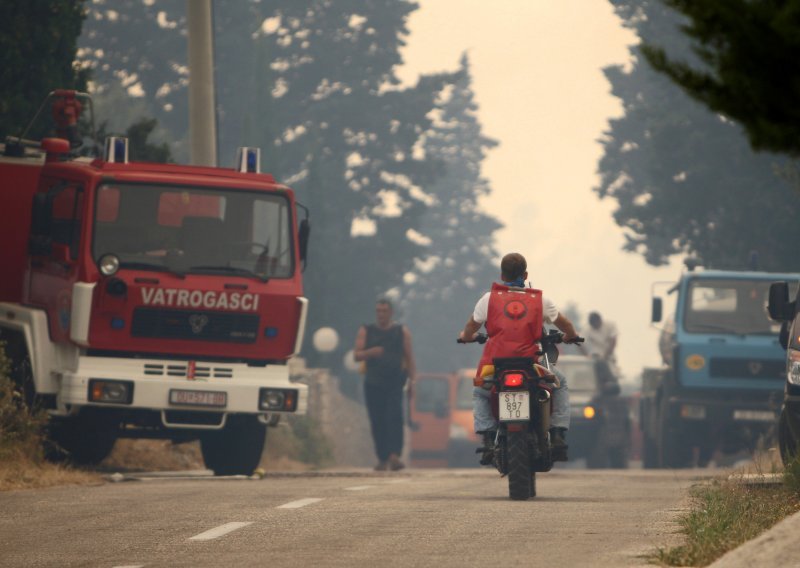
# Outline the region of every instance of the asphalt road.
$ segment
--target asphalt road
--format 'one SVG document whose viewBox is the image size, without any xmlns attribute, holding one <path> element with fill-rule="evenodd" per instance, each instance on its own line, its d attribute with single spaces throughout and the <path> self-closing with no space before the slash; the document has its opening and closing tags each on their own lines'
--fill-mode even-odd
<svg viewBox="0 0 800 568">
<path fill-rule="evenodd" d="M 559 470 L 538 476 L 538 497 L 526 502 L 509 501 L 506 481 L 488 470 L 418 470 L 399 473 L 372 474 L 366 471 L 328 472 L 316 474 L 271 474 L 263 479 L 159 478 L 90 486 L 0 493 L 0 566 L 95 566 L 99 567 L 144 566 L 405 566 L 646 566 L 641 555 L 659 546 L 676 543 L 674 516 L 686 502 L 687 488 L 698 479 L 697 471 L 599 471 Z"/>
</svg>

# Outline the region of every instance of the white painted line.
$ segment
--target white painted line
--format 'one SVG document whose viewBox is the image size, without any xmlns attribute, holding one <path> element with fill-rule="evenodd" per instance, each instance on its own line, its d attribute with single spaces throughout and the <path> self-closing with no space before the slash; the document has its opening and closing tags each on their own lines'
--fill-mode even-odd
<svg viewBox="0 0 800 568">
<path fill-rule="evenodd" d="M 362 485 L 364 486 L 359 486 L 349 487 L 345 488 L 345 490 L 350 491 L 360 491 L 370 489 L 374 487 L 375 486 L 369 485 Z"/>
<path fill-rule="evenodd" d="M 294 509 L 303 507 L 323 500 L 320 498 L 306 498 L 304 499 L 296 500 L 277 507 L 281 509 Z"/>
<path fill-rule="evenodd" d="M 225 535 L 231 532 L 252 524 L 252 522 L 230 522 L 204 532 L 189 538 L 188 540 L 199 541 L 205 541 L 214 539 Z"/>
</svg>

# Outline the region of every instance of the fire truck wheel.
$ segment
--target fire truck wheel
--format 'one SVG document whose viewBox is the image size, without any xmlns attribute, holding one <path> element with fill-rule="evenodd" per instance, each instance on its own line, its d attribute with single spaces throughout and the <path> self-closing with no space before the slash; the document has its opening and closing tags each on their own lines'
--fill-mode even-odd
<svg viewBox="0 0 800 568">
<path fill-rule="evenodd" d="M 202 453 L 206 467 L 214 472 L 216 476 L 235 475 L 252 475 L 255 469 L 259 464 L 264 446 L 267 427 L 258 421 L 257 416 L 247 415 L 229 415 L 224 429 L 217 431 L 210 431 L 203 434 L 200 440 Z"/>
<path fill-rule="evenodd" d="M 82 419 L 78 418 L 61 421 L 51 421 L 49 428 L 49 437 L 54 446 L 46 450 L 48 459 L 55 461 L 68 461 L 73 464 L 87 466 L 96 465 L 111 454 L 117 438 L 114 427 L 110 424 L 103 424 L 101 420 Z"/>
</svg>

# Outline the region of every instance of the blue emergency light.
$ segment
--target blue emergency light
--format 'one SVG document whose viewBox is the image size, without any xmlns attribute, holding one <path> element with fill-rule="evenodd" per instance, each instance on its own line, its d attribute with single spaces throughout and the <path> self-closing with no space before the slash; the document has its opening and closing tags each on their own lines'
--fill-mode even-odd
<svg viewBox="0 0 800 568">
<path fill-rule="evenodd" d="M 237 149 L 236 166 L 236 170 L 243 173 L 260 173 L 260 148 L 252 147 L 241 147 Z"/>
<path fill-rule="evenodd" d="M 124 137 L 112 137 L 114 136 L 105 138 L 104 153 L 104 158 L 106 162 L 121 163 L 127 164 L 129 158 L 128 145 L 128 139 Z"/>
</svg>

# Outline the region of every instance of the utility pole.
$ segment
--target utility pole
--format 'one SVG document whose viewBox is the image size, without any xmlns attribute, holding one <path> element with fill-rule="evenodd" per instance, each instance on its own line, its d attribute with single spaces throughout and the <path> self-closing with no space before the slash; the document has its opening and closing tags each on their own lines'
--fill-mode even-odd
<svg viewBox="0 0 800 568">
<path fill-rule="evenodd" d="M 216 143 L 215 102 L 212 17 L 211 0 L 186 0 L 188 32 L 188 60 L 190 72 L 189 81 L 189 106 L 190 160 L 193 165 L 217 166 Z"/>
</svg>

